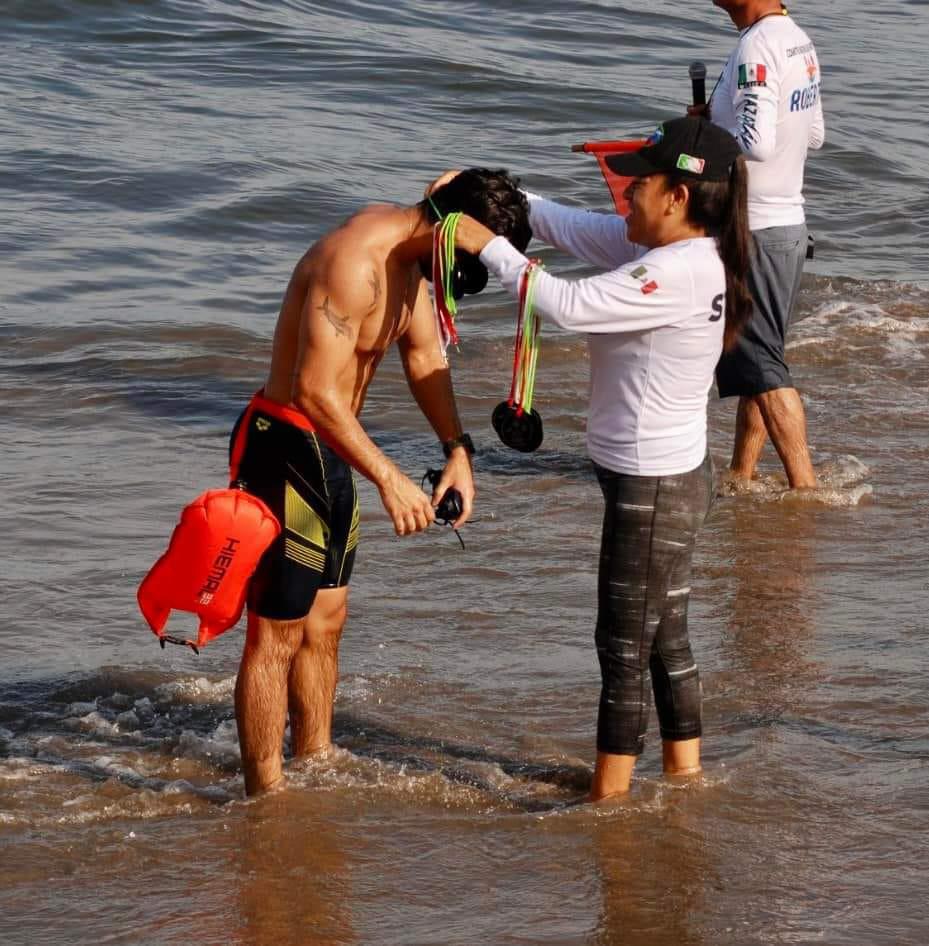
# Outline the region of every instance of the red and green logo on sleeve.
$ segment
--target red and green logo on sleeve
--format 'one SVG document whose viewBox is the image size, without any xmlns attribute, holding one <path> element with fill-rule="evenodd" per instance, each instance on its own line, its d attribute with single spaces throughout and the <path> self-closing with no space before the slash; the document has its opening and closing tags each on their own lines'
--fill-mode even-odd
<svg viewBox="0 0 929 946">
<path fill-rule="evenodd" d="M 659 288 L 658 283 L 650 277 L 646 266 L 640 265 L 629 274 L 641 284 L 641 292 L 647 296 Z"/>
</svg>

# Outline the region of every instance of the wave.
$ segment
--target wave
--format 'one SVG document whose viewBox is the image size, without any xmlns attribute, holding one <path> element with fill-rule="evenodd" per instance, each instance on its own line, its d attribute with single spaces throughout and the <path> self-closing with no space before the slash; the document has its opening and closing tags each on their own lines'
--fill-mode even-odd
<svg viewBox="0 0 929 946">
<path fill-rule="evenodd" d="M 193 814 L 242 800 L 243 791 L 232 699 L 235 677 L 181 676 L 110 669 L 60 685 L 32 684 L 26 699 L 11 689 L 0 694 L 0 782 L 6 797 L 0 825 L 32 827 L 168 817 Z M 417 803 L 487 813 L 552 811 L 578 800 L 589 784 L 589 767 L 575 759 L 527 759 L 500 754 L 488 746 L 456 744 L 384 728 L 363 717 L 363 706 L 379 683 L 368 678 L 349 678 L 340 689 L 334 733 L 339 746 L 323 756 L 287 764 L 287 785 L 291 789 L 411 798 Z"/>
</svg>

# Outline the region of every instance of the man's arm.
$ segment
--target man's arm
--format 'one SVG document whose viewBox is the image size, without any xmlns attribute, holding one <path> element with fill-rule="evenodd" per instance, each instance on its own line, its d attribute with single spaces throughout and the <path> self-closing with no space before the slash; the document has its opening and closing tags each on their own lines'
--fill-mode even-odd
<svg viewBox="0 0 929 946">
<path fill-rule="evenodd" d="M 354 413 L 350 400 L 345 394 L 345 373 L 352 371 L 359 329 L 364 315 L 372 306 L 368 281 L 358 278 L 358 260 L 344 259 L 331 265 L 324 279 L 311 279 L 304 306 L 301 323 L 302 349 L 294 383 L 294 401 L 345 460 L 376 485 L 399 536 L 425 529 L 434 519 L 434 512 L 425 493 L 396 467 L 367 435 Z"/>
<path fill-rule="evenodd" d="M 726 129 L 738 140 L 747 160 L 766 161 L 773 157 L 776 149 L 778 112 L 781 80 L 779 73 L 780 67 L 773 51 L 765 42 L 750 37 L 741 43 L 734 58 L 735 75 L 731 78 L 734 86 L 733 101 L 735 125 Z"/>
<path fill-rule="evenodd" d="M 424 280 L 420 284 L 408 329 L 397 341 L 410 391 L 441 442 L 457 439 L 462 432 L 453 390 L 451 374 L 440 347 L 434 315 Z M 433 503 L 438 504 L 447 489 L 454 486 L 462 496 L 462 515 L 452 524 L 457 528 L 468 520 L 472 511 L 474 493 L 473 476 L 470 455 L 464 446 L 453 448 L 447 462 L 442 477 L 433 494 Z"/>
<path fill-rule="evenodd" d="M 808 143 L 809 148 L 813 150 L 818 150 L 823 147 L 825 140 L 825 128 L 822 104 L 821 91 L 815 106 L 813 121 L 811 125 Z"/>
</svg>

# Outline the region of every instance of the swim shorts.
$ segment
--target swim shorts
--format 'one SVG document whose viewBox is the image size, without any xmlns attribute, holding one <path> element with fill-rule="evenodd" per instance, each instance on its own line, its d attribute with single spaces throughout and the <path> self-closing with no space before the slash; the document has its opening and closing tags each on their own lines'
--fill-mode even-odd
<svg viewBox="0 0 929 946">
<path fill-rule="evenodd" d="M 800 287 L 807 247 L 807 229 L 804 224 L 753 231 L 754 253 L 748 276 L 754 304 L 752 316 L 732 350 L 723 354 L 716 368 L 716 378 L 719 397 L 758 395 L 774 389 L 794 386 L 785 358 L 785 338 Z"/>
<path fill-rule="evenodd" d="M 351 575 L 359 533 L 359 509 L 352 468 L 318 436 L 307 417 L 295 409 L 271 401 L 258 392 L 234 425 L 230 443 L 230 479 L 233 486 L 237 485 L 263 500 L 277 517 L 283 530 L 264 554 L 249 584 L 248 609 L 263 617 L 280 620 L 302 619 L 309 612 L 318 589 L 347 586 Z"/>
</svg>

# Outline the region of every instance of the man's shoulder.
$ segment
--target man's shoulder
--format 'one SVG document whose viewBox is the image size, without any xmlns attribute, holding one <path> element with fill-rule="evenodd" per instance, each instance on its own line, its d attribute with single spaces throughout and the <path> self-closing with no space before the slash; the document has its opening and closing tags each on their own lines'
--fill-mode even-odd
<svg viewBox="0 0 929 946">
<path fill-rule="evenodd" d="M 739 50 L 762 50 L 776 58 L 790 59 L 796 56 L 813 52 L 815 48 L 808 34 L 788 15 L 765 17 L 740 36 Z"/>
<path fill-rule="evenodd" d="M 357 210 L 341 224 L 324 235 L 312 249 L 314 256 L 343 259 L 349 258 L 353 259 L 383 255 L 384 246 L 403 233 L 404 213 L 402 208 L 385 204 L 371 204 Z"/>
<path fill-rule="evenodd" d="M 387 220 L 401 216 L 404 212 L 404 208 L 392 204 L 384 203 L 371 203 L 355 211 L 348 219 L 348 221 L 365 220 L 372 222 L 379 220 Z"/>
<path fill-rule="evenodd" d="M 389 233 L 400 225 L 405 216 L 403 208 L 394 205 L 379 203 L 367 205 L 357 210 L 343 222 L 341 226 L 333 234 L 344 232 L 350 234 L 352 239 L 373 235 L 378 236 Z"/>
</svg>

